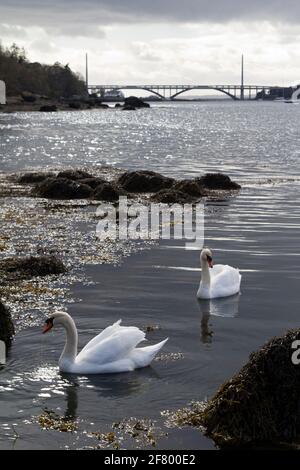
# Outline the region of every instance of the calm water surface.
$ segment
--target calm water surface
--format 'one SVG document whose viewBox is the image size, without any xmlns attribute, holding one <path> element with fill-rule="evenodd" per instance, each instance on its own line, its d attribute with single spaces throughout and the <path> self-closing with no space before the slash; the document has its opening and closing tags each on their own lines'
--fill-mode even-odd
<svg viewBox="0 0 300 470">
<path fill-rule="evenodd" d="M 125 259 L 121 266 L 88 266 L 87 272 L 95 281 L 94 285 L 86 286 L 79 283 L 74 286 L 74 296 L 81 299 L 67 307 L 78 326 L 81 346 L 105 326 L 122 317 L 124 324 L 159 325 L 160 329 L 147 333 L 148 340 L 155 342 L 170 337 L 163 353 L 181 353 L 176 360 L 155 361 L 151 368 L 113 376 L 75 377 L 59 374 L 57 364 L 64 340 L 63 331 L 41 337 L 39 328 L 25 329 L 17 335 L 6 366 L 0 371 L 0 448 L 78 448 L 98 443 L 81 433 L 59 433 L 55 431 L 41 431 L 36 418 L 47 408 L 71 419 L 77 419 L 81 428 L 89 432 L 109 430 L 112 423 L 127 417 L 150 418 L 163 427 L 160 411 L 177 409 L 194 400 L 202 400 L 212 395 L 220 385 L 241 367 L 250 353 L 271 337 L 300 324 L 299 298 L 300 261 L 299 241 L 300 207 L 299 123 L 300 107 L 274 103 L 215 103 L 173 104 L 130 113 L 115 111 L 68 112 L 49 115 L 39 113 L 0 115 L 0 158 L 2 171 L 13 171 L 35 167 L 49 167 L 108 164 L 126 168 L 147 168 L 178 177 L 191 177 L 210 170 L 222 170 L 243 184 L 243 189 L 238 196 L 206 206 L 205 243 L 214 250 L 215 261 L 240 267 L 243 276 L 241 295 L 228 299 L 198 303 L 195 296 L 200 276 L 198 251 L 185 249 L 184 243 L 176 241 L 166 242 Z M 167 448 L 213 448 L 213 444 L 196 430 L 187 435 L 171 431 L 169 437 L 162 440 L 160 446 Z"/>
</svg>

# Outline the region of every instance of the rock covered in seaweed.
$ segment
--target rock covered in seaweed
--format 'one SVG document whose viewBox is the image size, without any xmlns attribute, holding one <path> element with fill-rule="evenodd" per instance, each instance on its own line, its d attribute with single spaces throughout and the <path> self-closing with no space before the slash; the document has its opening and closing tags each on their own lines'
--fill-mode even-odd
<svg viewBox="0 0 300 470">
<path fill-rule="evenodd" d="M 200 186 L 201 186 L 208 189 L 225 190 L 236 190 L 241 188 L 241 186 L 237 183 L 231 180 L 229 176 L 221 173 L 208 173 L 203 176 L 199 178 L 196 179 Z"/>
<path fill-rule="evenodd" d="M 126 190 L 130 192 L 139 192 L 143 193 L 148 192 L 156 192 L 161 190 L 166 189 L 171 187 L 175 181 L 175 179 L 164 176 L 159 173 L 151 171 L 145 170 L 141 170 L 137 171 L 128 171 L 121 175 L 118 180 L 117 183 Z"/>
<path fill-rule="evenodd" d="M 35 184 L 41 182 L 50 177 L 55 177 L 55 174 L 52 172 L 27 172 L 17 177 L 17 182 L 20 184 Z"/>
<path fill-rule="evenodd" d="M 83 184 L 79 181 L 75 181 L 67 178 L 57 177 L 55 178 L 48 178 L 37 185 L 34 190 L 34 194 L 35 194 L 41 197 L 55 199 L 82 199 L 90 197 L 92 195 L 93 191 L 89 184 Z"/>
<path fill-rule="evenodd" d="M 169 189 L 164 189 L 158 192 L 151 196 L 150 200 L 153 202 L 165 204 L 175 204 L 173 203 L 181 204 L 190 203 L 196 201 L 195 197 L 188 195 L 188 194 L 176 189 L 171 188 Z"/>
<path fill-rule="evenodd" d="M 11 345 L 12 340 L 15 333 L 15 330 L 10 311 L 9 310 L 1 300 L 0 301 L 0 340 L 4 342 L 7 348 Z"/>
<path fill-rule="evenodd" d="M 284 336 L 273 338 L 258 351 L 250 355 L 249 361 L 236 375 L 223 385 L 212 399 L 208 403 L 201 416 L 201 423 L 205 426 L 207 435 L 213 439 L 219 447 L 238 447 L 268 442 L 292 442 L 300 433 L 300 365 L 293 364 L 292 359 L 293 350 L 292 343 L 296 340 L 300 340 L 300 329 L 288 331 Z"/>
<path fill-rule="evenodd" d="M 181 180 L 176 182 L 172 188 L 173 189 L 184 193 L 190 196 L 195 198 L 199 198 L 204 196 L 206 195 L 205 191 L 201 185 L 199 184 L 197 180 L 193 180 L 185 179 L 186 180 Z"/>
<path fill-rule="evenodd" d="M 67 270 L 63 262 L 53 255 L 44 255 L 40 256 L 14 257 L 4 258 L 0 260 L 0 273 L 1 279 L 7 281 L 26 279 L 38 276 L 54 275 L 65 273 Z"/>
<path fill-rule="evenodd" d="M 119 189 L 112 183 L 108 182 L 104 182 L 97 187 L 96 188 L 93 194 L 93 198 L 97 200 L 112 201 L 110 202 L 116 201 L 118 200 L 121 193 Z"/>
<path fill-rule="evenodd" d="M 77 169 L 69 169 L 61 171 L 57 174 L 57 178 L 65 178 L 71 180 L 80 180 L 89 178 L 93 178 L 93 176 L 89 173 L 83 170 Z"/>
</svg>

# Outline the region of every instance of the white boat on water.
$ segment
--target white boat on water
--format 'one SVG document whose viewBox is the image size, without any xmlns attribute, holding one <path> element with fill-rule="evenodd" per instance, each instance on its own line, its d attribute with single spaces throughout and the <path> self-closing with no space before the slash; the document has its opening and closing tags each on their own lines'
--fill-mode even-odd
<svg viewBox="0 0 300 470">
<path fill-rule="evenodd" d="M 125 97 L 125 96 L 121 90 L 110 90 L 105 93 L 103 97 L 103 101 L 124 101 Z"/>
</svg>

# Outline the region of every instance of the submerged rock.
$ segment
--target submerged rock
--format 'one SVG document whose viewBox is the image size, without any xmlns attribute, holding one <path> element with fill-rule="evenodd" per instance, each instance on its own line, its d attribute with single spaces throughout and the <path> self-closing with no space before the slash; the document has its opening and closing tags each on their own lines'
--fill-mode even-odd
<svg viewBox="0 0 300 470">
<path fill-rule="evenodd" d="M 293 352 L 292 343 L 296 340 L 300 341 L 300 329 L 288 331 L 284 336 L 273 338 L 258 351 L 250 355 L 249 362 L 234 377 L 224 384 L 209 402 L 201 415 L 201 423 L 205 426 L 207 434 L 220 446 L 238 447 L 267 442 L 292 442 L 300 433 L 300 365 L 293 364 L 292 359 Z"/>
<path fill-rule="evenodd" d="M 221 173 L 209 173 L 195 180 L 202 186 L 205 188 L 209 189 L 213 189 L 236 190 L 241 188 L 241 186 L 237 183 L 231 180 L 229 176 Z"/>
<path fill-rule="evenodd" d="M 126 190 L 130 192 L 156 192 L 162 189 L 166 189 L 171 187 L 175 180 L 172 178 L 166 177 L 158 173 L 151 171 L 145 171 L 129 171 L 120 176 L 117 182 L 122 187 Z"/>
<path fill-rule="evenodd" d="M 66 178 L 58 177 L 56 178 L 48 178 L 42 182 L 37 185 L 34 190 L 34 193 L 40 197 L 56 199 L 82 199 L 87 198 L 91 196 L 93 191 L 90 185 L 84 184 L 78 181 L 74 181 Z"/>
<path fill-rule="evenodd" d="M 52 255 L 45 255 L 41 256 L 15 257 L 5 258 L 0 260 L 0 277 L 5 280 L 14 280 L 29 279 L 33 277 L 50 275 L 54 274 L 56 275 L 64 273 L 68 270 L 60 259 Z"/>
<path fill-rule="evenodd" d="M 23 174 L 17 178 L 17 182 L 21 184 L 33 184 L 41 182 L 50 177 L 55 177 L 55 174 L 51 172 L 29 172 Z"/>
<path fill-rule="evenodd" d="M 0 340 L 4 342 L 7 348 L 11 345 L 12 340 L 15 333 L 15 330 L 10 311 L 3 303 L 0 299 Z"/>
<path fill-rule="evenodd" d="M 109 182 L 105 182 L 105 183 L 100 184 L 95 190 L 93 194 L 93 198 L 97 200 L 111 201 L 116 201 L 118 200 L 121 193 L 119 189 L 113 184 Z"/>
<path fill-rule="evenodd" d="M 124 106 L 131 106 L 135 108 L 138 108 L 145 107 L 149 108 L 150 106 L 149 104 L 134 96 L 129 96 L 131 97 L 125 98 L 124 102 Z"/>
</svg>

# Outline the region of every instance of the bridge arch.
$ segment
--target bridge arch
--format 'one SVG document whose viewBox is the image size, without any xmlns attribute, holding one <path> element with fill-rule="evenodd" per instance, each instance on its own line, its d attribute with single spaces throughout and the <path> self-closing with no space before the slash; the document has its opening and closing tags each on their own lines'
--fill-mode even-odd
<svg viewBox="0 0 300 470">
<path fill-rule="evenodd" d="M 108 89 L 105 91 L 120 90 L 144 90 L 150 93 L 152 93 L 164 100 L 166 99 L 163 95 L 158 92 L 157 92 L 150 88 L 139 86 L 131 86 L 123 85 L 125 86 L 115 87 L 109 90 Z"/>
<path fill-rule="evenodd" d="M 179 95 L 188 91 L 200 89 L 204 89 L 209 90 L 209 89 L 213 90 L 218 91 L 227 95 L 233 99 L 233 100 L 237 100 L 240 99 L 236 97 L 236 96 L 225 90 L 217 87 L 205 87 L 207 88 L 199 87 L 191 87 L 193 88 L 188 88 L 181 90 L 170 97 L 171 101 Z"/>
</svg>

